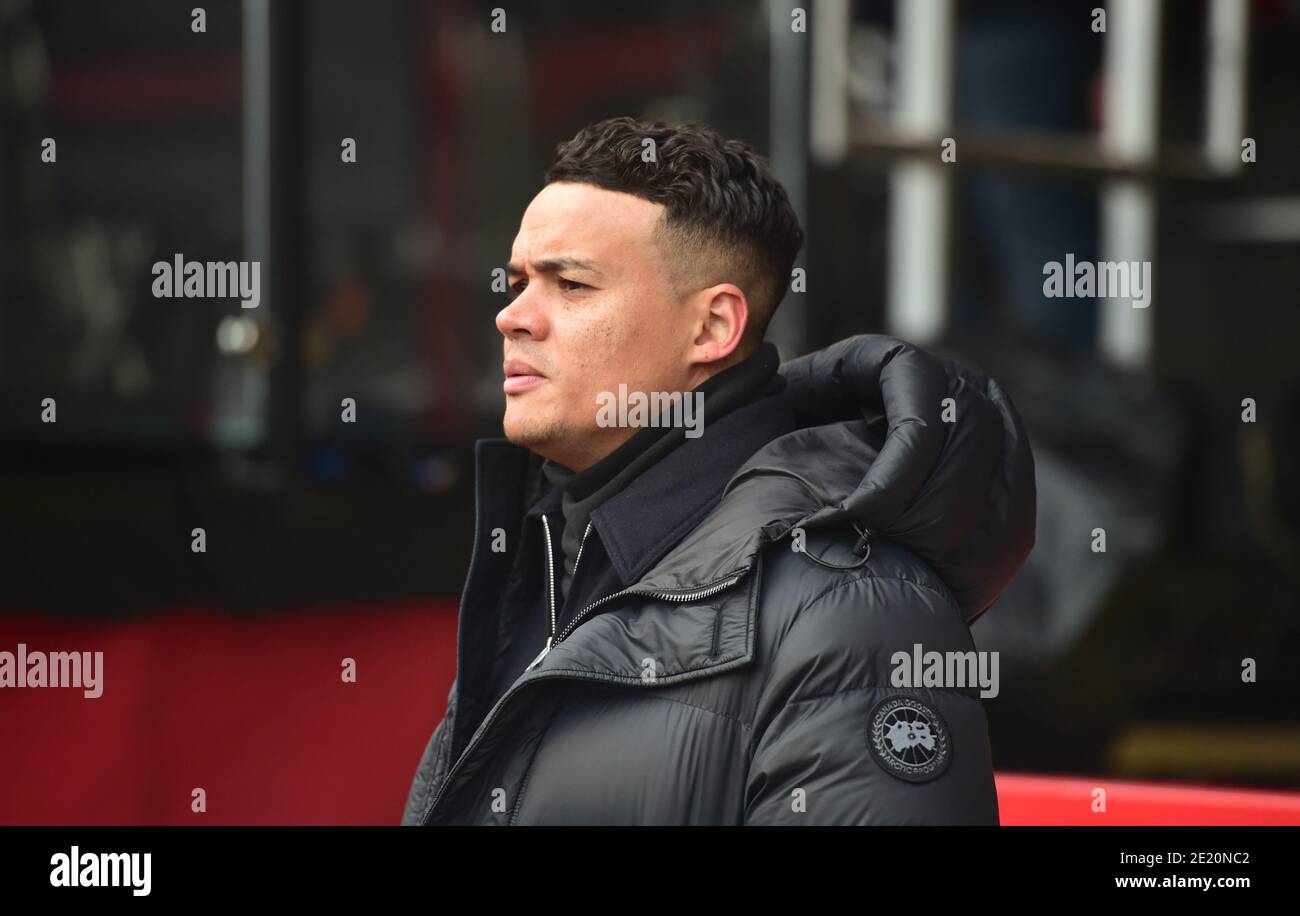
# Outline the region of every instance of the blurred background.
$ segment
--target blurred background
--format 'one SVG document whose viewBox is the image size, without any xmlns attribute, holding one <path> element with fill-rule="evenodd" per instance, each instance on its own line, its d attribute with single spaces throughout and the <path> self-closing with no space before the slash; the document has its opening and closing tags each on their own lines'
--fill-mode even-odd
<svg viewBox="0 0 1300 916">
<path fill-rule="evenodd" d="M 602 3 L 371 2 L 0 0 L 0 650 L 104 650 L 104 696 L 89 701 L 73 690 L 0 691 L 0 823 L 193 823 L 192 789 L 206 790 L 208 823 L 397 823 L 418 756 L 442 713 L 454 672 L 456 607 L 472 548 L 473 440 L 501 434 L 500 343 L 492 282 L 556 145 L 593 120 L 619 115 L 706 122 L 767 154 L 807 229 L 803 291 L 788 294 L 768 333 L 785 360 L 857 333 L 891 333 L 985 369 L 1006 387 L 1027 422 L 1039 473 L 1038 543 L 1023 573 L 973 628 L 979 648 L 1001 651 L 1001 694 L 986 702 L 998 772 L 1300 791 L 1300 167 L 1300 2 L 1296 0 L 940 0 Z M 154 298 L 150 265 L 180 252 L 189 260 L 262 260 L 262 300 Z M 1152 303 L 1044 296 L 1044 265 L 1067 258 L 1151 262 Z M 342 399 L 355 398 L 355 422 L 340 422 Z M 345 658 L 356 661 L 356 683 L 340 679 Z"/>
</svg>

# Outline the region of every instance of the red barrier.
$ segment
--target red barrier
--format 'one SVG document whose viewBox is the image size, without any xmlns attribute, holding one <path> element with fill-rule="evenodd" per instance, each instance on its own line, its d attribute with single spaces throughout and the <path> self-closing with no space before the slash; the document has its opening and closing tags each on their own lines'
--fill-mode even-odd
<svg viewBox="0 0 1300 916">
<path fill-rule="evenodd" d="M 1110 826 L 1158 825 L 1300 825 L 1300 793 L 1263 791 L 1180 784 L 1124 781 L 1101 777 L 1054 777 L 1000 772 L 996 776 L 1002 825 L 1087 825 Z M 1104 810 L 1094 810 L 1104 799 Z"/>
</svg>

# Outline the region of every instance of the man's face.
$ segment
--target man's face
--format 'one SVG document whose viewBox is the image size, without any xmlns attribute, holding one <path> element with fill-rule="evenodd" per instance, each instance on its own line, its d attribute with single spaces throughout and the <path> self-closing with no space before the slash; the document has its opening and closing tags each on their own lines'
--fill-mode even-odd
<svg viewBox="0 0 1300 916">
<path fill-rule="evenodd" d="M 689 295 L 679 300 L 672 292 L 663 255 L 652 236 L 664 207 L 635 196 L 580 183 L 558 181 L 543 188 L 526 209 L 511 251 L 508 278 L 514 300 L 497 314 L 496 325 L 504 336 L 505 398 L 504 433 L 512 441 L 577 472 L 597 462 L 638 430 L 597 425 L 598 395 L 606 391 L 617 397 L 620 383 L 630 392 L 688 391 L 708 376 L 696 367 L 698 327 L 691 311 L 694 300 Z"/>
</svg>

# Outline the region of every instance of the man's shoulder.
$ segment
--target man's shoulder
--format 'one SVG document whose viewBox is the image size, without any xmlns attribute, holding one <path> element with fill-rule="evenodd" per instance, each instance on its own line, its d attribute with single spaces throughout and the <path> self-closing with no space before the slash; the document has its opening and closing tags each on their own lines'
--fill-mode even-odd
<svg viewBox="0 0 1300 916">
<path fill-rule="evenodd" d="M 877 673 L 886 666 L 892 653 L 918 643 L 941 650 L 968 647 L 972 639 L 956 599 L 935 570 L 912 551 L 889 539 L 875 538 L 864 562 L 851 551 L 857 535 L 847 532 L 807 532 L 801 546 L 788 537 L 764 550 L 759 611 L 760 648 L 762 656 L 861 663 Z"/>
</svg>

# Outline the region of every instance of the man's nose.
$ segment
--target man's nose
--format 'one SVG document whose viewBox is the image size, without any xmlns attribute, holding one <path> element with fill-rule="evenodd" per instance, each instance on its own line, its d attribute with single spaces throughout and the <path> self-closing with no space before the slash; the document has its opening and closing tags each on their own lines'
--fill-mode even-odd
<svg viewBox="0 0 1300 916">
<path fill-rule="evenodd" d="M 496 325 L 501 333 L 508 338 L 513 338 L 525 333 L 534 338 L 544 336 L 545 320 L 540 304 L 528 287 L 499 311 L 496 317 Z"/>
</svg>

